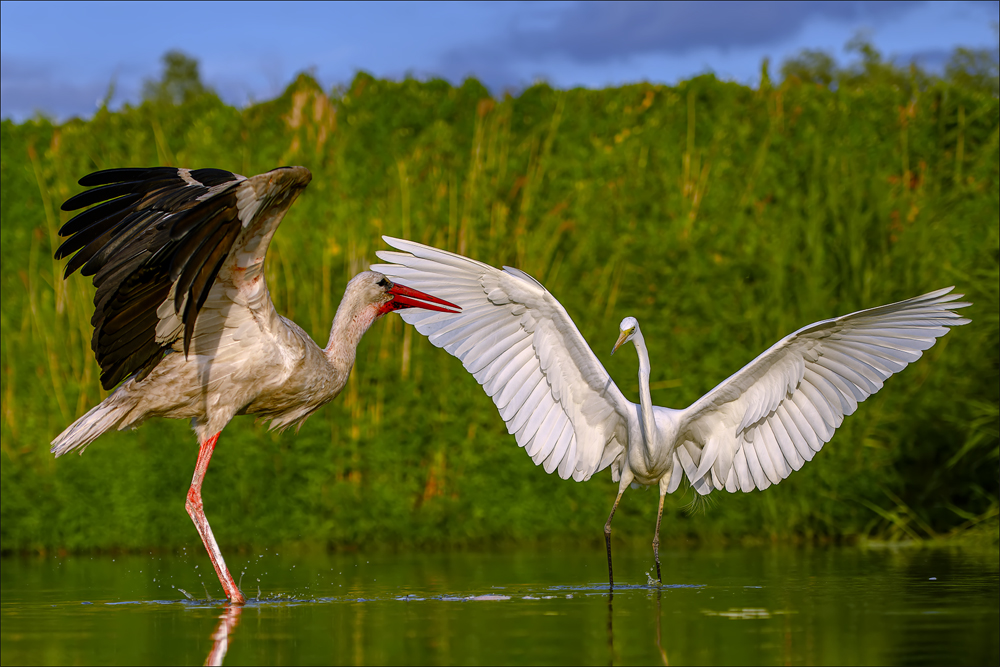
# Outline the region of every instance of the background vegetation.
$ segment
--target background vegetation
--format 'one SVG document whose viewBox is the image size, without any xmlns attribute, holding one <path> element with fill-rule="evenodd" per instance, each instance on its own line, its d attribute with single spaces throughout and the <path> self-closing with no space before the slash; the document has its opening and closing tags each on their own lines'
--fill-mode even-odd
<svg viewBox="0 0 1000 667">
<path fill-rule="evenodd" d="M 476 81 L 385 81 L 360 73 L 348 88 L 327 92 L 303 74 L 277 99 L 240 110 L 225 104 L 201 84 L 190 62 L 173 54 L 162 81 L 148 83 L 145 103 L 113 112 L 103 108 L 89 121 L 2 123 L 2 359 L 0 548 L 4 551 L 169 548 L 198 542 L 183 506 L 198 447 L 185 422 L 161 421 L 102 437 L 84 456 L 53 460 L 47 443 L 104 395 L 89 345 L 92 286 L 78 275 L 65 282 L 52 256 L 65 215 L 59 203 L 80 190 L 75 181 L 92 170 L 133 165 L 214 166 L 250 175 L 284 164 L 305 164 L 315 177 L 272 243 L 266 272 L 276 306 L 324 344 L 345 281 L 374 261 L 381 234 L 398 235 L 532 273 L 560 299 L 628 397 L 638 400 L 634 354 L 609 355 L 621 317 L 635 314 L 648 332 L 655 403 L 684 407 L 787 333 L 812 321 L 954 285 L 972 301 L 972 324 L 954 331 L 857 411 L 812 463 L 765 493 L 713 495 L 709 507 L 690 512 L 691 491 L 669 498 L 662 530 L 664 540 L 922 538 L 996 522 L 998 457 L 998 215 L 998 107 L 995 56 L 957 52 L 944 80 L 886 62 L 868 45 L 858 42 L 859 64 L 845 69 L 813 52 L 784 64 L 780 84 L 765 74 L 758 90 L 702 76 L 672 87 L 643 84 L 603 90 L 554 90 L 543 83 L 498 100 Z M 239 417 L 223 433 L 203 494 L 219 542 L 228 548 L 294 543 L 342 547 L 377 543 L 447 545 L 555 539 L 597 541 L 616 489 L 606 472 L 584 485 L 545 475 L 517 448 L 489 400 L 459 363 L 391 316 L 374 326 L 360 346 L 357 366 L 344 393 L 295 432 L 277 436 Z M 617 537 L 650 540 L 656 492 L 629 492 L 616 518 Z"/>
</svg>

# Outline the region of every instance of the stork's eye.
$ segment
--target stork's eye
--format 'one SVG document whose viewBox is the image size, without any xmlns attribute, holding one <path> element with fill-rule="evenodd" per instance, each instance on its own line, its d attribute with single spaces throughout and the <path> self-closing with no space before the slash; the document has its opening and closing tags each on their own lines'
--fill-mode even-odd
<svg viewBox="0 0 1000 667">
<path fill-rule="evenodd" d="M 392 285 L 392 283 L 385 277 L 384 277 L 376 284 L 379 286 L 385 289 L 389 289 Z"/>
</svg>

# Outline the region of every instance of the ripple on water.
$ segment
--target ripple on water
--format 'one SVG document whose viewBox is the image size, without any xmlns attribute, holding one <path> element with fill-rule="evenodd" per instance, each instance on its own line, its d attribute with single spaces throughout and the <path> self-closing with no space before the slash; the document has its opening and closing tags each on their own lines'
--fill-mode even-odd
<svg viewBox="0 0 1000 667">
<path fill-rule="evenodd" d="M 180 590 L 202 590 L 193 557 L 4 559 L 0 604 L 0 641 L 4 663 L 37 662 L 135 663 L 140 662 L 203 663 L 207 650 L 231 663 L 323 662 L 340 655 L 344 662 L 448 664 L 458 662 L 544 663 L 830 663 L 887 664 L 920 662 L 999 663 L 1000 600 L 996 552 L 982 556 L 955 551 L 774 548 L 682 551 L 670 554 L 668 584 L 652 580 L 646 551 L 616 559 L 616 570 L 644 581 L 618 583 L 609 596 L 602 551 L 422 554 L 285 556 L 270 552 L 265 560 L 252 555 L 233 565 L 261 587 L 242 609 L 227 606 L 210 584 L 206 594 L 184 598 Z"/>
</svg>

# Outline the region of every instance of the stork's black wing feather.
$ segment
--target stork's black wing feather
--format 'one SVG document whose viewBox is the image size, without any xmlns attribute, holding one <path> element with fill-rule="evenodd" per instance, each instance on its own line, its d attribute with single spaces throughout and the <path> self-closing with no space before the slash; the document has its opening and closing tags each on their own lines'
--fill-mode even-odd
<svg viewBox="0 0 1000 667">
<path fill-rule="evenodd" d="M 169 167 L 108 169 L 84 176 L 78 183 L 91 189 L 70 198 L 61 206 L 65 212 L 90 207 L 70 220 L 60 229 L 60 236 L 68 237 L 55 253 L 57 260 L 72 255 L 66 266 L 65 277 L 80 269 L 82 275 L 92 275 L 96 291 L 92 346 L 102 370 L 101 383 L 108 390 L 135 372 L 140 380 L 152 370 L 182 334 L 185 355 L 189 350 L 197 317 L 242 230 L 263 215 L 274 225 L 312 176 L 303 167 L 283 167 L 250 179 L 219 169 L 186 170 Z M 160 305 L 172 298 L 174 311 L 183 325 L 183 332 L 170 340 L 156 339 Z"/>
<path fill-rule="evenodd" d="M 75 253 L 65 269 L 67 277 L 79 268 L 83 275 L 93 275 L 96 290 L 92 348 L 102 369 L 101 383 L 108 390 L 135 371 L 149 372 L 162 357 L 166 344 L 156 342 L 157 309 L 171 294 L 172 285 L 179 276 L 185 278 L 175 293 L 175 308 L 184 322 L 184 346 L 187 351 L 197 315 L 242 227 L 237 206 L 237 190 L 244 178 L 219 169 L 184 170 L 166 167 L 114 169 L 96 172 L 82 178 L 79 184 L 93 188 L 66 200 L 62 210 L 71 211 L 90 206 L 65 224 L 59 234 L 69 237 L 56 252 L 56 259 Z"/>
</svg>

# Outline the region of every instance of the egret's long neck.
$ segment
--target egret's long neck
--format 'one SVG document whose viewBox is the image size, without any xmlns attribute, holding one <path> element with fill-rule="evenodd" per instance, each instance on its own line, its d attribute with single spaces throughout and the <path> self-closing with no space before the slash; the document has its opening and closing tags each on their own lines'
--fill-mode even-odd
<svg viewBox="0 0 1000 667">
<path fill-rule="evenodd" d="M 648 447 L 652 447 L 655 443 L 653 438 L 655 431 L 649 380 L 650 376 L 650 365 L 647 348 L 638 325 L 632 339 L 639 358 L 639 370 L 638 375 L 640 394 L 640 402 L 642 417 L 642 425 L 645 442 Z"/>
<path fill-rule="evenodd" d="M 377 317 L 376 307 L 372 305 L 364 308 L 351 307 L 346 297 L 341 303 L 334 318 L 329 341 L 324 351 L 328 359 L 341 379 L 345 383 L 355 362 L 357 346 L 365 333 Z"/>
</svg>

